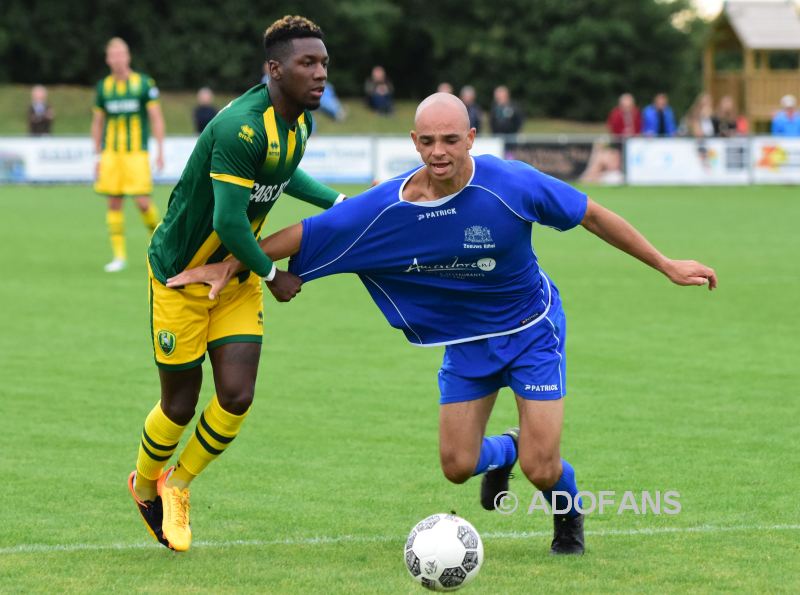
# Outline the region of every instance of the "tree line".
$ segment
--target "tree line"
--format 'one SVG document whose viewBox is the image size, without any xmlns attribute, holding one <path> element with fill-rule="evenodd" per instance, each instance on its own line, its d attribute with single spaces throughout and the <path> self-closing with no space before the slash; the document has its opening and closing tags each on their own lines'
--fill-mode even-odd
<svg viewBox="0 0 800 595">
<path fill-rule="evenodd" d="M 205 3 L 194 0 L 91 0 L 75 3 L 58 0 L 5 0 L 0 30 L 0 82 L 91 85 L 106 73 L 103 51 L 106 41 L 114 35 L 126 39 L 131 47 L 134 67 L 152 75 L 163 89 L 191 89 L 206 85 L 218 90 L 242 91 L 260 80 L 262 63 L 261 37 L 266 26 L 288 12 L 305 15 L 323 27 L 331 60 L 329 78 L 341 96 L 359 96 L 373 64 L 384 65 L 400 98 L 420 98 L 433 91 L 439 82 L 448 81 L 457 88 L 468 83 L 477 89 L 480 103 L 489 104 L 493 87 L 505 83 L 528 115 L 590 120 L 602 119 L 619 94 L 630 90 L 643 105 L 658 91 L 667 91 L 679 109 L 688 105 L 699 90 L 701 46 L 705 25 L 691 14 L 687 0 L 503 0 L 499 2 L 464 0 L 296 0 L 292 2 L 233 0 Z"/>
</svg>

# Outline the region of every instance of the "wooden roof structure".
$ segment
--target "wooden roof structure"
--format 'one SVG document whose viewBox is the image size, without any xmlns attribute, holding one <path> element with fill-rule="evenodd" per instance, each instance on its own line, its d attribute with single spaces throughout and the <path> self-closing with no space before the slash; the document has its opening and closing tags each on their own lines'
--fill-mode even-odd
<svg viewBox="0 0 800 595">
<path fill-rule="evenodd" d="M 790 69 L 770 69 L 770 52 L 796 52 L 800 64 L 800 8 L 793 0 L 778 0 L 770 2 L 738 1 L 727 0 L 719 16 L 712 22 L 710 35 L 705 47 L 703 67 L 705 90 L 717 101 L 724 95 L 731 95 L 740 112 L 756 125 L 768 122 L 779 107 L 781 97 L 789 93 L 800 97 L 800 66 Z M 720 70 L 717 66 L 718 58 L 727 53 L 728 57 L 739 53 L 741 68 Z"/>
</svg>

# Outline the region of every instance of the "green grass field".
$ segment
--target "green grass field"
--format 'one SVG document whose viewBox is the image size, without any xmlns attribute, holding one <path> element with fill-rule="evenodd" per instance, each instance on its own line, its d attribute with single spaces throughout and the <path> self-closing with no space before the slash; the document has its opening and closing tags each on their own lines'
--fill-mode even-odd
<svg viewBox="0 0 800 595">
<path fill-rule="evenodd" d="M 591 196 L 629 218 L 667 254 L 711 263 L 720 275 L 719 291 L 678 287 L 579 229 L 564 235 L 538 227 L 533 238 L 542 263 L 561 289 L 569 321 L 569 390 L 562 447 L 584 490 L 678 490 L 682 509 L 679 515 L 594 514 L 587 519 L 587 554 L 580 559 L 553 559 L 548 553 L 551 520 L 542 513 L 502 515 L 481 510 L 476 479 L 457 487 L 443 479 L 438 467 L 436 374 L 442 352 L 408 346 L 400 333 L 389 328 L 355 277 L 343 276 L 312 282 L 292 304 L 267 303 L 265 340 L 255 406 L 238 440 L 193 486 L 194 547 L 186 554 L 171 553 L 148 538 L 127 493 L 126 478 L 133 465 L 143 419 L 160 394 L 150 346 L 144 256 L 146 236 L 132 205 L 127 205 L 131 268 L 117 275 L 104 274 L 101 267 L 109 258 L 102 200 L 84 186 L 0 187 L 0 265 L 2 424 L 0 443 L 0 592 L 317 593 L 419 593 L 402 564 L 402 548 L 409 528 L 430 513 L 455 510 L 479 528 L 484 540 L 487 561 L 468 593 L 595 592 L 799 592 L 800 588 L 798 405 L 798 272 L 800 203 L 797 188 L 591 189 Z M 313 212 L 311 208 L 285 197 L 268 223 L 272 231 Z M 512 397 L 502 392 L 488 430 L 500 432 L 516 421 Z M 534 493 L 519 473 L 510 486 L 525 501 Z M 170 189 L 161 186 L 155 195 L 163 207 Z"/>
</svg>

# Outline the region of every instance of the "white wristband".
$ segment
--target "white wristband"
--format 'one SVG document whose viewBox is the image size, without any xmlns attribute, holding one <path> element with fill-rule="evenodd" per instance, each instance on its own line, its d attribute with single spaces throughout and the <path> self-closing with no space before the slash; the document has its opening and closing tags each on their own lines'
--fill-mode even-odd
<svg viewBox="0 0 800 595">
<path fill-rule="evenodd" d="M 340 203 L 347 198 L 346 195 L 342 194 L 339 194 L 339 195 L 333 204 L 334 206 Z"/>
<path fill-rule="evenodd" d="M 277 268 L 274 262 L 271 270 L 267 275 L 263 277 L 264 281 L 269 282 L 273 281 L 275 277 L 277 272 Z"/>
</svg>

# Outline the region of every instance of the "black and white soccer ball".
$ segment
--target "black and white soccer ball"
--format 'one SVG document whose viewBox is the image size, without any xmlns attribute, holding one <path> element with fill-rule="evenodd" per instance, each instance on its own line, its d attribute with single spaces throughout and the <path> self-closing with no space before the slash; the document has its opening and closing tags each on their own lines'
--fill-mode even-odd
<svg viewBox="0 0 800 595">
<path fill-rule="evenodd" d="M 407 568 L 412 577 L 426 588 L 437 591 L 451 591 L 459 588 L 473 580 L 481 568 L 484 557 L 483 544 L 477 531 L 469 522 L 453 514 L 440 513 L 429 516 L 418 523 L 412 528 L 405 545 L 404 556 Z"/>
</svg>

